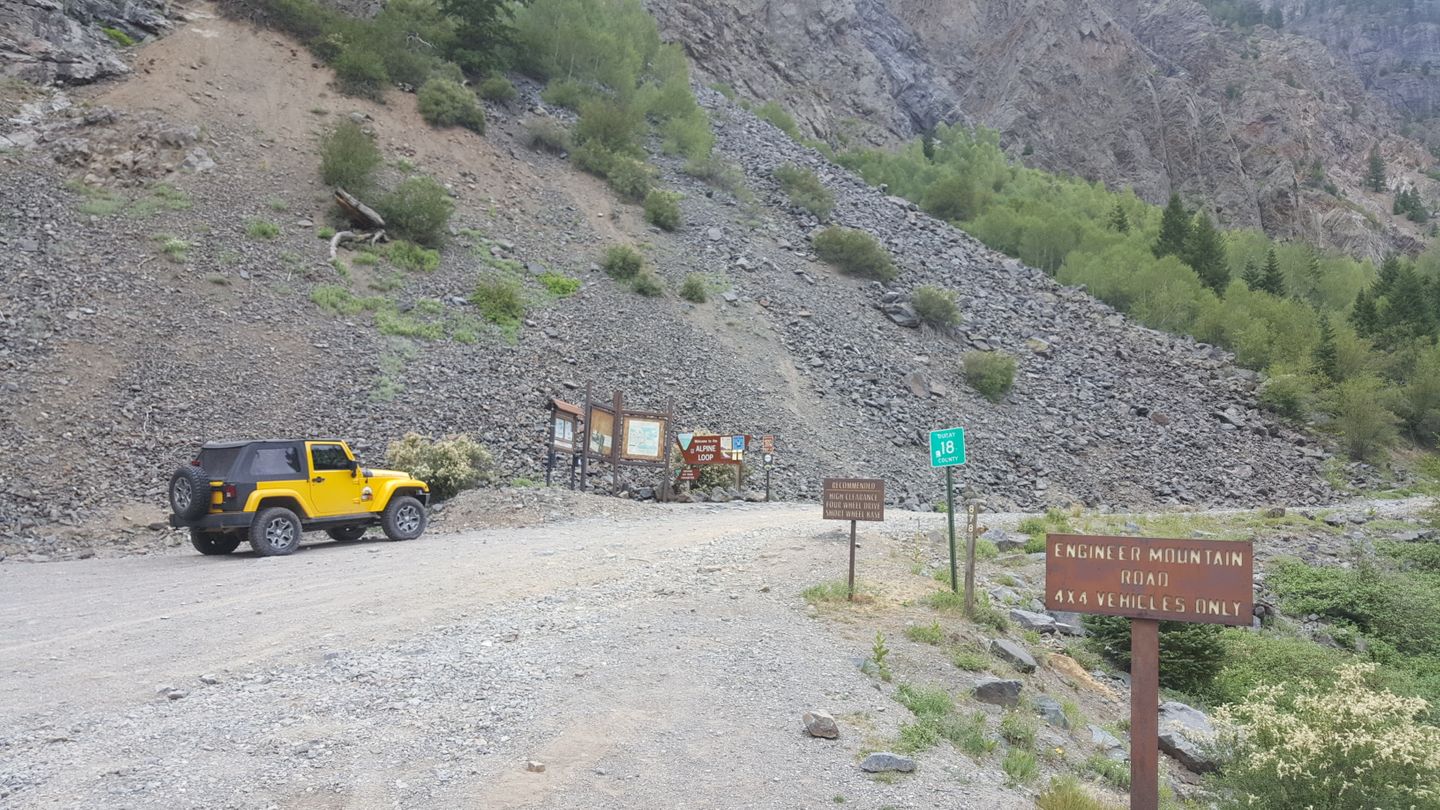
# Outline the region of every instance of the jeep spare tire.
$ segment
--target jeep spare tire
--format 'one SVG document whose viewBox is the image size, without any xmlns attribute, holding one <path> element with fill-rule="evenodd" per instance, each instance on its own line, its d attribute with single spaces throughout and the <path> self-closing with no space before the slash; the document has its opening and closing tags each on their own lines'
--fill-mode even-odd
<svg viewBox="0 0 1440 810">
<path fill-rule="evenodd" d="M 175 515 L 185 520 L 195 520 L 207 513 L 210 505 L 210 482 L 209 475 L 202 467 L 187 465 L 178 468 L 172 476 L 168 489 L 170 506 Z"/>
<path fill-rule="evenodd" d="M 393 541 L 411 540 L 420 536 L 426 527 L 428 520 L 424 505 L 417 499 L 411 496 L 393 496 L 382 514 L 382 528 L 387 537 Z"/>
</svg>

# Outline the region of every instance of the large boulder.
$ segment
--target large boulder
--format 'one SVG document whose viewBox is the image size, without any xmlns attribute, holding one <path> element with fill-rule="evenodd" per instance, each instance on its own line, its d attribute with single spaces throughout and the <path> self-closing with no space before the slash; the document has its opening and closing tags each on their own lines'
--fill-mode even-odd
<svg viewBox="0 0 1440 810">
<path fill-rule="evenodd" d="M 972 694 L 975 699 L 982 702 L 1008 707 L 1012 707 L 1018 704 L 1020 693 L 1023 685 L 1019 680 L 990 677 L 983 677 L 977 681 L 972 690 Z"/>
<path fill-rule="evenodd" d="M 1020 645 L 1006 639 L 996 639 L 991 641 L 990 649 L 995 655 L 1013 666 L 1022 673 L 1031 673 L 1036 670 L 1037 665 L 1033 657 Z"/>
<path fill-rule="evenodd" d="M 1018 624 L 1024 629 L 1044 633 L 1056 633 L 1056 620 L 1048 615 L 1015 608 L 1012 608 L 1009 612 L 1010 619 Z"/>
<path fill-rule="evenodd" d="M 1167 701 L 1161 705 L 1159 713 L 1159 743 L 1161 750 L 1195 773 L 1209 773 L 1218 770 L 1218 764 L 1209 750 L 1216 732 L 1208 717 L 1204 713 L 1185 704 L 1174 701 Z"/>
<path fill-rule="evenodd" d="M 877 752 L 869 755 L 862 762 L 860 766 L 866 772 L 875 773 L 892 771 L 907 772 L 913 772 L 916 766 L 913 759 L 889 752 Z"/>
<path fill-rule="evenodd" d="M 817 710 L 804 712 L 802 719 L 806 730 L 809 735 L 816 737 L 830 739 L 838 738 L 839 734 L 838 725 L 831 714 Z"/>
</svg>

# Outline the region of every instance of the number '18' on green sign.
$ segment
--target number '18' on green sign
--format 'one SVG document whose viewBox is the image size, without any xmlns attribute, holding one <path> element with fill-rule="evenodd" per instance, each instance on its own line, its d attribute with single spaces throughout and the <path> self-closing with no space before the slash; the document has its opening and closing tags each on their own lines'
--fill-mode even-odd
<svg viewBox="0 0 1440 810">
<path fill-rule="evenodd" d="M 966 464 L 965 437 L 963 428 L 930 431 L 930 458 L 932 467 L 946 467 Z"/>
</svg>

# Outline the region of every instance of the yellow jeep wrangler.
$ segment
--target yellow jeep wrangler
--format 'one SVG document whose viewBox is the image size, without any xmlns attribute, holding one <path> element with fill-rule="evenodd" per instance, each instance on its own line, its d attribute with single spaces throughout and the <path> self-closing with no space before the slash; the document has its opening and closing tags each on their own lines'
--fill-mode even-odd
<svg viewBox="0 0 1440 810">
<path fill-rule="evenodd" d="M 420 536 L 427 524 L 428 485 L 403 472 L 363 468 L 343 440 L 265 440 L 206 443 L 191 463 L 176 470 L 169 483 L 170 525 L 190 528 L 192 546 L 205 555 L 230 554 L 246 539 L 256 553 L 266 556 L 290 554 L 299 547 L 302 531 L 325 530 L 335 540 L 356 540 L 375 524 L 392 540 L 408 540 Z"/>
</svg>

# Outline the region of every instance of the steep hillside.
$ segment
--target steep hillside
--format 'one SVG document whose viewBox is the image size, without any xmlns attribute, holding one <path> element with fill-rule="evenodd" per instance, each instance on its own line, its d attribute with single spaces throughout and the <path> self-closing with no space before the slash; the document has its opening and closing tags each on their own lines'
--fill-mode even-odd
<svg viewBox="0 0 1440 810">
<path fill-rule="evenodd" d="M 491 106 L 488 135 L 426 127 L 409 96 L 391 91 L 384 105 L 333 96 L 328 73 L 282 36 L 202 16 L 137 53 L 134 77 L 84 93 L 79 104 L 7 133 L 30 147 L 0 156 L 0 202 L 16 215 L 3 221 L 0 299 L 0 470 L 0 531 L 24 548 L 53 549 L 57 522 L 75 524 L 139 500 L 158 505 L 165 473 L 207 437 L 313 433 L 353 436 L 372 459 L 405 431 L 473 433 L 493 447 L 507 476 L 539 477 L 548 396 L 578 398 L 585 382 L 655 407 L 673 397 L 681 426 L 777 434 L 780 494 L 812 497 L 823 474 L 864 473 L 886 477 L 895 503 L 926 508 L 941 492 L 922 449 L 926 430 L 958 423 L 970 429 L 972 460 L 961 478 L 1000 505 L 1314 502 L 1329 495 L 1318 474 L 1325 450 L 1253 410 L 1254 375 L 1235 369 L 1220 350 L 1137 326 L 1085 295 L 986 249 L 962 233 L 883 195 L 715 94 L 706 94 L 722 155 L 740 165 L 759 200 L 744 202 L 680 173 L 662 157 L 663 183 L 684 193 L 684 226 L 673 236 L 643 224 L 639 211 L 561 159 L 526 148 L 522 117 L 545 114 L 530 89 L 523 104 Z M 316 174 L 318 134 L 347 116 L 374 130 L 395 174 L 429 171 L 451 188 L 458 210 L 438 271 L 417 273 L 354 262 L 339 276 L 317 234 L 331 206 Z M 840 276 L 809 252 L 814 219 L 784 203 L 770 172 L 784 161 L 814 168 L 837 197 L 835 220 L 879 235 L 902 270 L 890 286 Z M 671 291 L 693 272 L 728 294 L 696 306 L 670 295 L 644 299 L 606 277 L 595 263 L 606 245 L 640 244 Z M 514 338 L 489 327 L 474 344 L 443 336 L 479 323 L 467 298 L 478 280 L 499 274 L 523 281 L 531 310 Z M 953 336 L 897 325 L 911 289 L 925 282 L 959 290 L 963 323 Z M 967 387 L 958 358 L 971 349 L 1004 349 L 1020 359 L 1014 392 L 993 404 Z M 368 312 L 336 317 L 310 301 L 317 287 L 391 299 L 413 335 L 386 335 Z M 572 298 L 546 295 L 534 279 L 546 269 L 575 275 L 584 285 Z"/>
<path fill-rule="evenodd" d="M 1347 62 L 1338 62 L 1316 41 L 1266 27 L 1232 30 L 1192 0 L 1140 3 L 1124 0 L 935 3 L 930 0 L 843 0 L 794 4 L 696 0 L 651 5 L 668 32 L 685 42 L 703 72 L 749 98 L 778 100 L 796 115 L 808 133 L 837 143 L 910 138 L 939 122 L 959 122 L 997 129 L 1010 151 L 1032 165 L 1134 188 L 1144 199 L 1159 203 L 1175 190 L 1234 226 L 1262 226 L 1272 235 L 1303 238 L 1363 256 L 1379 257 L 1395 246 L 1413 250 L 1422 232 L 1390 216 L 1391 197 L 1363 191 L 1367 152 L 1378 142 L 1394 176 L 1436 195 L 1436 187 L 1420 170 L 1434 161 L 1418 143 L 1398 136 L 1393 110 L 1370 95 Z M 1411 78 L 1428 87 L 1440 87 L 1440 74 L 1422 76 L 1416 71 Z M 1318 162 L 1326 180 L 1306 182 Z"/>
</svg>

